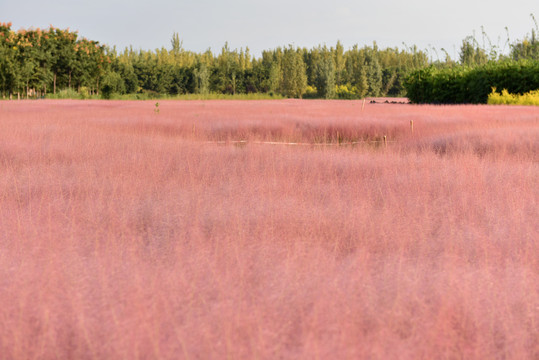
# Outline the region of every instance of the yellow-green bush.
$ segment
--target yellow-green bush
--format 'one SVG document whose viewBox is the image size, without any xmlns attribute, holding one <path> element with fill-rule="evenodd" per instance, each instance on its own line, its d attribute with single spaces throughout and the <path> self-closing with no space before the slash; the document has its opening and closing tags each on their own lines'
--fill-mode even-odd
<svg viewBox="0 0 539 360">
<path fill-rule="evenodd" d="M 496 88 L 493 88 L 491 93 L 488 96 L 488 104 L 496 104 L 519 105 L 532 105 L 539 106 L 539 89 L 522 94 L 513 94 L 509 93 L 506 89 L 503 89 L 500 94 L 496 92 Z"/>
<path fill-rule="evenodd" d="M 361 97 L 357 88 L 357 87 L 356 87 L 349 84 L 345 85 L 336 85 L 335 88 L 335 93 L 337 98 L 342 99 L 357 99 Z"/>
<path fill-rule="evenodd" d="M 301 96 L 305 99 L 313 99 L 318 97 L 318 90 L 316 87 L 309 85 L 308 85 L 305 90 L 304 94 Z"/>
</svg>

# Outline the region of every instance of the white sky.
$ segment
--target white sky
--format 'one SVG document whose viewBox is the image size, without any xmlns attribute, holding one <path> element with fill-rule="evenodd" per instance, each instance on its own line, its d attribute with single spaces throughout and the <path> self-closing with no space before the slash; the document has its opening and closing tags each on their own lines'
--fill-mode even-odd
<svg viewBox="0 0 539 360">
<path fill-rule="evenodd" d="M 383 1 L 321 0 L 149 0 L 10 0 L 0 0 L 0 22 L 13 22 L 13 29 L 36 27 L 46 28 L 51 24 L 56 27 L 77 30 L 80 35 L 110 46 L 116 45 L 119 51 L 130 44 L 136 49 L 170 48 L 170 39 L 174 31 L 179 33 L 185 49 L 200 52 L 211 48 L 213 52 L 218 52 L 227 40 L 231 48 L 249 47 L 252 53 L 258 56 L 263 50 L 290 44 L 310 48 L 319 44 L 333 45 L 339 40 L 348 48 L 355 44 L 368 45 L 375 41 L 382 47 L 403 47 L 403 42 L 409 45 L 415 44 L 421 49 L 436 48 L 443 59 L 440 48 L 445 48 L 453 58 L 457 55 L 463 39 L 474 32 L 478 41 L 482 42 L 481 25 L 493 42 L 503 47 L 507 37 L 504 27 L 508 26 L 511 42 L 522 38 L 534 28 L 531 12 L 539 19 L 539 0 L 387 0 Z M 435 53 L 431 49 L 430 54 L 435 57 Z"/>
</svg>

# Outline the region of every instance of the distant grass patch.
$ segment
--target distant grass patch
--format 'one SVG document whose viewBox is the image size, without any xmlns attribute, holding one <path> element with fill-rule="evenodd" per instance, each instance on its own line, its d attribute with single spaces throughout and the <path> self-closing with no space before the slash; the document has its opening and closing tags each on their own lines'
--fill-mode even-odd
<svg viewBox="0 0 539 360">
<path fill-rule="evenodd" d="M 509 90 L 503 89 L 500 93 L 496 92 L 496 88 L 493 88 L 491 92 L 488 97 L 488 104 L 495 104 L 502 105 L 500 104 L 513 105 L 530 105 L 539 106 L 539 90 L 532 91 L 522 94 L 512 94 L 507 91 Z"/>
<path fill-rule="evenodd" d="M 87 91 L 80 92 L 80 93 L 73 89 L 64 89 L 56 92 L 55 94 L 51 93 L 46 94 L 44 98 L 51 99 L 78 99 L 76 100 L 83 99 L 98 99 L 100 98 L 96 95 L 89 95 Z"/>
</svg>

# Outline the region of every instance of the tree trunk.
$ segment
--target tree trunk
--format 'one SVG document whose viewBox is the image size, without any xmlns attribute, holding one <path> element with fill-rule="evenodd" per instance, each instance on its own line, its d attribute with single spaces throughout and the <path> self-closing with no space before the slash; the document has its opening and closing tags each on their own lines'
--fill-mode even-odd
<svg viewBox="0 0 539 360">
<path fill-rule="evenodd" d="M 56 94 L 56 73 L 54 73 L 53 82 L 53 94 Z"/>
</svg>

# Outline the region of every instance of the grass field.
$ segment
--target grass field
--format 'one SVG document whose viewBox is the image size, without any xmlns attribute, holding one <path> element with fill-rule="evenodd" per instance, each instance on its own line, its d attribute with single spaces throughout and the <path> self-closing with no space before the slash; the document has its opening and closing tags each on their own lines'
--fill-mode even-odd
<svg viewBox="0 0 539 360">
<path fill-rule="evenodd" d="M 365 104 L 360 101 L 159 101 L 159 113 L 152 101 L 0 101 L 0 357 L 6 359 L 463 359 L 539 359 L 539 113 L 535 107 L 503 106 L 419 106 L 403 104 Z M 263 142 L 313 143 L 317 145 L 282 145 Z"/>
</svg>

